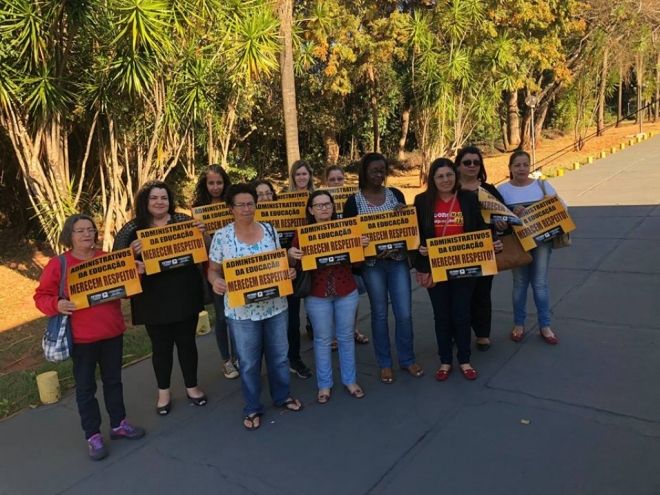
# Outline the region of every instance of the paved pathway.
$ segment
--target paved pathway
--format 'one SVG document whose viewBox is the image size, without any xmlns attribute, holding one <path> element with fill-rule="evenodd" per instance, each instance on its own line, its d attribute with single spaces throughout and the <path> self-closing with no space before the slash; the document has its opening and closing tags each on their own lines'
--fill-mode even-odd
<svg viewBox="0 0 660 495">
<path fill-rule="evenodd" d="M 155 380 L 148 360 L 126 370 L 124 378 L 129 416 L 150 431 L 142 442 L 111 442 L 109 459 L 95 464 L 87 459 L 72 396 L 57 405 L 28 411 L 0 424 L 0 494 L 96 493 L 342 494 L 448 493 L 461 494 L 660 494 L 660 395 L 657 378 L 660 374 L 660 248 L 660 138 L 656 138 L 552 181 L 569 204 L 577 226 L 573 247 L 554 252 L 550 277 L 555 328 L 562 341 L 557 347 L 545 346 L 532 326 L 521 345 L 507 340 L 511 324 L 509 273 L 498 276 L 494 286 L 494 345 L 488 353 L 474 353 L 473 362 L 481 377 L 471 384 L 455 373 L 446 383 L 437 383 L 432 375 L 438 365 L 427 293 L 417 288 L 413 295 L 418 358 L 428 372 L 421 380 L 399 374 L 393 386 L 379 384 L 371 346 L 358 348 L 359 379 L 368 394 L 364 401 L 351 400 L 338 386 L 328 406 L 316 405 L 314 382 L 292 379 L 294 393 L 308 404 L 304 412 L 296 415 L 269 408 L 260 431 L 247 433 L 240 424 L 242 402 L 238 382 L 221 379 L 213 335 L 200 338 L 200 382 L 212 397 L 208 408 L 193 408 L 185 404 L 178 369 L 175 373 L 176 404 L 170 417 L 157 418 L 153 410 Z M 368 302 L 361 303 L 363 328 L 368 328 Z M 311 343 L 305 339 L 304 359 L 312 363 Z"/>
</svg>

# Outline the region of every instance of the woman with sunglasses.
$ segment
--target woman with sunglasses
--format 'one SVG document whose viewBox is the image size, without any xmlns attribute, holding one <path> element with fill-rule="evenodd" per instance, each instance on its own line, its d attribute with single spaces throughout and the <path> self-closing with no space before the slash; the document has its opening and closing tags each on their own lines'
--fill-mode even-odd
<svg viewBox="0 0 660 495">
<path fill-rule="evenodd" d="M 314 349 L 318 390 L 317 401 L 321 404 L 325 404 L 330 400 L 333 383 L 332 372 L 331 342 L 335 334 L 338 344 L 339 360 L 342 382 L 350 396 L 359 399 L 366 395 L 356 381 L 355 346 L 353 331 L 359 297 L 350 264 L 341 264 L 316 269 L 311 272 L 312 286 L 310 294 L 305 299 L 305 309 L 314 327 Z M 310 195 L 307 204 L 307 224 L 328 222 L 336 219 L 333 199 L 329 191 L 317 190 Z M 297 237 L 289 251 L 289 257 L 299 263 L 304 253 L 299 247 Z M 367 236 L 362 236 L 363 246 L 368 244 Z"/>
<path fill-rule="evenodd" d="M 480 148 L 472 146 L 467 146 L 458 151 L 454 164 L 460 178 L 460 189 L 477 193 L 480 187 L 487 191 L 503 204 L 504 200 L 494 185 L 487 182 L 487 175 Z M 491 295 L 493 276 L 485 276 L 477 279 L 471 302 L 471 325 L 476 337 L 476 346 L 479 351 L 487 351 L 491 345 L 490 339 L 492 315 L 492 306 Z M 494 227 L 492 226 L 494 237 L 506 230 L 508 226 L 505 222 L 497 222 Z"/>
</svg>

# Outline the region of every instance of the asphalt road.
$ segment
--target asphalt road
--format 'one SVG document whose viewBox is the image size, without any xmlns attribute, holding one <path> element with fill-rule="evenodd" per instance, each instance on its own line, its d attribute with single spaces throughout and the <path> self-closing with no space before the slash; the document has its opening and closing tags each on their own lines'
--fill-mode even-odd
<svg viewBox="0 0 660 495">
<path fill-rule="evenodd" d="M 431 311 L 426 292 L 417 287 L 413 294 L 416 352 L 428 374 L 419 380 L 399 373 L 393 385 L 380 384 L 371 345 L 357 348 L 359 379 L 368 397 L 357 402 L 336 386 L 332 400 L 324 407 L 315 402 L 315 380 L 302 381 L 292 376 L 292 391 L 308 405 L 301 414 L 285 413 L 269 406 L 261 430 L 247 433 L 241 425 L 242 400 L 238 381 L 228 381 L 220 376 L 219 357 L 213 335 L 200 337 L 200 382 L 211 399 L 204 409 L 187 405 L 179 372 L 175 365 L 173 388 L 176 401 L 171 415 L 162 419 L 154 414 L 155 381 L 149 360 L 128 368 L 123 372 L 128 418 L 149 430 L 144 440 L 109 442 L 110 456 L 100 463 L 88 460 L 73 396 L 69 395 L 58 404 L 27 411 L 0 424 L 0 494 L 164 493 L 229 494 L 393 494 L 397 493 L 514 494 L 660 494 L 660 395 L 657 378 L 660 374 L 660 249 L 660 138 L 655 138 L 553 180 L 577 225 L 573 246 L 552 253 L 550 283 L 555 330 L 562 342 L 549 347 L 539 337 L 532 312 L 526 337 L 520 345 L 509 341 L 511 273 L 499 274 L 494 283 L 493 347 L 487 353 L 474 352 L 472 362 L 481 374 L 476 382 L 467 382 L 456 372 L 443 384 L 432 378 L 438 364 Z M 361 301 L 362 329 L 368 333 L 368 300 Z M 311 342 L 303 336 L 304 359 L 312 365 Z"/>
</svg>

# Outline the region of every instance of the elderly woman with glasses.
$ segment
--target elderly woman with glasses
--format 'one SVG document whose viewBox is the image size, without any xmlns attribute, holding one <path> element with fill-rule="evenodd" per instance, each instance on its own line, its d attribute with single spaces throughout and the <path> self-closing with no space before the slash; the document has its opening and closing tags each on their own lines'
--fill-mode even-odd
<svg viewBox="0 0 660 495">
<path fill-rule="evenodd" d="M 101 418 L 99 404 L 96 398 L 96 370 L 98 365 L 103 386 L 104 403 L 110 418 L 110 438 L 115 439 L 123 438 L 136 439 L 145 435 L 144 429 L 130 424 L 126 419 L 121 376 L 123 352 L 123 334 L 126 329 L 119 300 L 110 301 L 79 310 L 68 298 L 68 291 L 65 283 L 64 298 L 60 298 L 59 290 L 61 273 L 67 276 L 67 269 L 104 254 L 96 245 L 98 238 L 97 229 L 91 217 L 83 214 L 76 214 L 66 219 L 59 239 L 60 244 L 71 248 L 60 256 L 52 258 L 44 269 L 34 296 L 37 308 L 49 317 L 59 314 L 70 315 L 73 345 L 72 353 L 73 373 L 76 389 L 76 399 L 82 427 L 88 444 L 88 456 L 95 461 L 107 457 L 107 450 L 100 432 Z M 144 266 L 140 264 L 139 269 L 143 272 Z"/>
<path fill-rule="evenodd" d="M 237 307 L 229 307 L 226 282 L 223 275 L 222 262 L 227 260 L 280 249 L 277 231 L 269 224 L 255 221 L 257 194 L 253 186 L 246 184 L 236 184 L 229 188 L 226 200 L 236 220 L 215 233 L 209 253 L 210 259 L 208 278 L 215 293 L 225 296 L 225 315 L 235 340 L 241 371 L 240 375 L 243 395 L 245 401 L 243 425 L 248 431 L 260 428 L 264 408 L 260 400 L 261 390 L 261 358 L 265 356 L 271 396 L 275 405 L 294 412 L 302 410 L 303 404 L 290 396 L 289 381 L 287 331 L 288 314 L 286 297 L 278 297 Z M 295 270 L 290 268 L 290 275 L 295 278 Z"/>
</svg>

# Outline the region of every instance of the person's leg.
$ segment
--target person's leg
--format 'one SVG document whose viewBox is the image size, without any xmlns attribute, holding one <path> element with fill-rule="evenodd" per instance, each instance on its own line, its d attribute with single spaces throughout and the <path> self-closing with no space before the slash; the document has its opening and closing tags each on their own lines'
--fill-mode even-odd
<svg viewBox="0 0 660 495">
<path fill-rule="evenodd" d="M 263 346 L 268 374 L 268 378 L 270 393 L 274 404 L 278 406 L 283 404 L 290 396 L 290 378 L 287 360 L 288 349 L 287 334 L 287 326 L 289 319 L 286 311 L 285 311 L 263 321 L 263 338 L 264 342 Z"/>
<path fill-rule="evenodd" d="M 453 343 L 452 340 L 452 331 L 451 310 L 449 282 L 436 283 L 434 287 L 427 289 L 429 294 L 434 316 L 434 327 L 438 349 L 438 353 L 442 365 L 451 366 L 453 361 L 452 352 Z"/>
<path fill-rule="evenodd" d="M 532 287 L 535 304 L 537 309 L 539 329 L 543 329 L 551 325 L 550 297 L 548 286 L 548 274 L 550 258 L 551 258 L 552 248 L 550 243 L 543 243 L 532 251 L 533 260 L 531 268 L 530 283 Z"/>
<path fill-rule="evenodd" d="M 392 359 L 390 349 L 388 322 L 388 309 L 387 276 L 383 260 L 377 260 L 375 266 L 364 266 L 362 269 L 362 276 L 366 286 L 371 308 L 371 321 L 373 342 L 377 363 L 380 368 L 392 368 Z"/>
<path fill-rule="evenodd" d="M 75 392 L 76 396 L 76 401 L 83 431 L 87 440 L 96 434 L 100 432 L 101 418 L 99 405 L 95 395 L 97 387 L 96 382 L 95 372 L 98 359 L 98 343 L 91 343 L 89 344 L 74 344 L 72 353 L 73 369 L 73 374 L 76 388 Z"/>
<path fill-rule="evenodd" d="M 406 368 L 415 363 L 415 357 L 413 345 L 411 286 L 410 273 L 407 260 L 401 261 L 395 261 L 387 260 L 387 285 L 390 296 L 391 303 L 395 319 L 395 335 L 399 364 L 402 368 Z"/>
<path fill-rule="evenodd" d="M 173 362 L 174 336 L 170 325 L 144 325 L 152 343 L 152 363 L 156 378 L 159 391 L 168 391 L 170 387 L 171 374 Z"/>
<path fill-rule="evenodd" d="M 524 327 L 526 316 L 526 311 L 527 291 L 530 279 L 530 271 L 532 263 L 530 264 L 515 268 L 512 271 L 513 281 L 512 300 L 513 306 L 514 326 L 519 328 L 520 332 L 524 331 Z"/>
<path fill-rule="evenodd" d="M 263 406 L 260 401 L 261 385 L 261 366 L 263 350 L 264 323 L 260 321 L 227 319 L 228 323 L 235 338 L 237 355 L 241 365 L 241 372 L 240 376 L 242 393 L 245 401 L 244 414 L 249 415 L 255 413 L 259 414 L 263 413 Z M 284 334 L 286 330 L 286 324 L 282 336 L 286 344 L 286 338 Z"/>
<path fill-rule="evenodd" d="M 196 343 L 196 330 L 198 314 L 190 318 L 172 325 L 173 329 L 175 342 L 177 347 L 177 354 L 186 389 L 196 389 L 197 383 L 198 353 Z M 190 396 L 197 397 L 200 395 L 195 394 Z"/>
<path fill-rule="evenodd" d="M 473 292 L 476 283 L 476 279 L 472 278 L 453 280 L 449 282 L 449 288 L 451 303 L 451 313 L 453 333 L 457 349 L 457 359 L 460 364 L 469 364 L 471 353 L 470 343 L 471 339 L 470 324 L 470 309 Z"/>
<path fill-rule="evenodd" d="M 313 337 L 317 384 L 318 389 L 331 389 L 333 385 L 332 368 L 331 343 L 333 336 L 335 323 L 333 313 L 334 302 L 335 298 L 330 297 L 326 298 L 322 298 L 313 296 L 307 296 L 304 301 L 306 312 L 312 323 L 314 330 Z"/>
<path fill-rule="evenodd" d="M 491 293 L 493 276 L 486 276 L 477 278 L 471 301 L 470 314 L 471 312 L 471 325 L 476 337 L 478 343 L 488 343 L 491 330 L 492 310 Z"/>
<path fill-rule="evenodd" d="M 301 302 L 299 298 L 291 296 L 287 296 L 288 308 L 288 329 L 287 334 L 289 351 L 288 349 L 288 358 L 290 362 L 297 362 L 301 360 L 300 351 L 300 306 Z"/>
<path fill-rule="evenodd" d="M 98 342 L 99 346 L 99 359 L 101 379 L 103 384 L 103 389 L 105 406 L 110 418 L 110 424 L 112 428 L 118 427 L 125 418 L 126 414 L 123 396 L 123 387 L 121 378 L 122 368 L 123 344 L 123 334 L 116 337 Z"/>
<path fill-rule="evenodd" d="M 347 386 L 356 384 L 357 380 L 356 375 L 356 368 L 354 330 L 354 314 L 356 313 L 359 299 L 358 291 L 356 290 L 345 296 L 336 298 L 333 306 L 334 312 L 335 331 L 338 344 L 338 349 L 341 378 L 343 384 Z"/>
<path fill-rule="evenodd" d="M 214 293 L 213 296 L 213 303 L 215 311 L 215 322 L 214 326 L 216 342 L 223 361 L 224 363 L 231 358 L 230 351 L 228 333 L 228 327 L 224 312 L 224 297 Z"/>
</svg>

